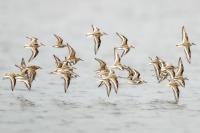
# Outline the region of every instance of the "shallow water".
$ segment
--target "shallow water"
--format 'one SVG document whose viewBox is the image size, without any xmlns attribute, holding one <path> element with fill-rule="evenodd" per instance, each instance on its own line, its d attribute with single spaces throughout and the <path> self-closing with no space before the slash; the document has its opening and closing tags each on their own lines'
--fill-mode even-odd
<svg viewBox="0 0 200 133">
<path fill-rule="evenodd" d="M 182 133 L 198 133 L 200 120 L 200 99 L 199 80 L 200 62 L 198 61 L 200 46 L 192 46 L 192 64 L 188 65 L 185 60 L 184 53 L 182 49 L 175 48 L 175 44 L 181 41 L 181 26 L 184 24 L 192 41 L 200 45 L 199 37 L 200 33 L 199 27 L 200 23 L 199 6 L 200 2 L 197 0 L 180 0 L 174 1 L 170 0 L 166 1 L 153 0 L 145 1 L 127 0 L 123 3 L 119 1 L 112 0 L 108 1 L 104 0 L 98 1 L 86 0 L 84 1 L 72 0 L 47 1 L 31 0 L 6 1 L 0 0 L 0 75 L 10 71 L 18 71 L 13 65 L 20 62 L 22 57 L 28 58 L 32 52 L 23 48 L 23 46 L 27 41 L 25 36 L 36 36 L 47 46 L 40 49 L 39 55 L 33 62 L 44 68 L 38 72 L 38 76 L 32 87 L 32 91 L 28 91 L 22 83 L 17 83 L 16 90 L 11 93 L 9 80 L 0 80 L 0 131 L 11 133 L 33 133 L 38 132 L 49 133 L 60 132 L 85 133 L 100 133 L 104 132 L 109 133 L 113 132 L 117 133 L 122 132 L 140 132 L 167 133 L 171 132 Z M 94 61 L 93 40 L 85 37 L 85 33 L 91 30 L 90 24 L 98 25 L 104 31 L 110 35 L 102 38 L 102 45 L 98 53 L 97 57 L 105 59 L 108 64 L 111 64 L 113 60 L 113 47 L 119 45 L 119 39 L 115 34 L 116 31 L 125 35 L 135 44 L 136 48 L 123 58 L 123 63 L 131 66 L 139 70 L 142 76 L 148 83 L 143 85 L 135 86 L 128 85 L 124 79 L 120 80 L 120 89 L 117 95 L 113 91 L 109 99 L 107 98 L 105 88 L 97 88 L 97 82 L 94 71 L 98 64 Z M 148 65 L 148 56 L 153 57 L 158 55 L 170 63 L 177 64 L 179 55 L 184 58 L 185 75 L 191 80 L 187 81 L 186 88 L 181 89 L 180 103 L 178 105 L 174 103 L 173 95 L 171 91 L 167 86 L 167 81 L 157 85 L 156 79 L 151 71 L 152 67 Z M 47 74 L 54 69 L 53 54 L 63 57 L 68 53 L 63 49 L 55 49 L 50 46 L 54 44 L 55 39 L 53 33 L 59 34 L 77 50 L 77 54 L 85 60 L 77 65 L 77 71 L 80 77 L 72 81 L 67 94 L 64 94 L 63 86 L 63 82 L 59 77 Z M 125 76 L 125 72 L 119 72 L 120 76 Z"/>
</svg>

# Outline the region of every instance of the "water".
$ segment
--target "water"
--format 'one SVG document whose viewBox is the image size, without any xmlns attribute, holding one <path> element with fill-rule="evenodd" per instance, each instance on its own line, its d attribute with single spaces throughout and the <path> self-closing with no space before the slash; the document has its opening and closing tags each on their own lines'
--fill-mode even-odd
<svg viewBox="0 0 200 133">
<path fill-rule="evenodd" d="M 86 133 L 137 132 L 141 132 L 166 133 L 170 132 L 183 133 L 198 133 L 200 120 L 200 99 L 199 80 L 200 62 L 198 61 L 200 46 L 192 46 L 192 64 L 188 65 L 185 60 L 184 53 L 182 49 L 175 48 L 175 44 L 181 41 L 181 26 L 185 25 L 191 40 L 200 45 L 199 37 L 200 33 L 199 26 L 200 25 L 199 6 L 200 2 L 196 0 L 185 1 L 187 0 L 167 1 L 151 0 L 147 1 L 143 0 L 138 1 L 134 0 L 127 0 L 123 3 L 119 1 L 112 0 L 108 1 L 104 0 L 99 1 L 89 0 L 81 1 L 75 0 L 71 1 L 58 0 L 60 1 L 36 0 L 23 0 L 13 1 L 9 0 L 5 1 L 1 0 L 0 5 L 0 72 L 1 76 L 5 73 L 11 71 L 18 71 L 13 65 L 19 63 L 22 57 L 28 58 L 32 52 L 23 48 L 23 45 L 28 41 L 24 36 L 36 36 L 47 46 L 40 49 L 38 57 L 32 62 L 40 65 L 43 69 L 38 72 L 38 76 L 36 80 L 33 84 L 32 91 L 27 91 L 23 83 L 17 83 L 16 90 L 11 93 L 9 80 L 0 80 L 0 131 L 11 133 L 33 133 L 37 132 L 50 133 L 59 132 Z M 108 64 L 111 64 L 113 60 L 113 47 L 119 45 L 119 39 L 115 34 L 116 31 L 125 35 L 135 44 L 136 48 L 123 58 L 122 62 L 139 70 L 143 78 L 148 81 L 148 84 L 137 86 L 132 86 L 127 84 L 126 80 L 120 80 L 120 87 L 118 95 L 115 95 L 113 90 L 110 98 L 106 98 L 106 92 L 104 88 L 97 88 L 97 84 L 94 71 L 98 64 L 94 61 L 93 40 L 85 37 L 85 33 L 91 30 L 90 24 L 98 25 L 104 31 L 110 35 L 102 38 L 102 45 L 98 53 L 97 57 L 105 59 Z M 167 81 L 157 85 L 155 77 L 152 77 L 151 66 L 148 65 L 148 56 L 153 57 L 157 55 L 160 56 L 170 63 L 177 64 L 179 56 L 183 57 L 185 68 L 185 75 L 190 79 L 187 83 L 185 88 L 181 90 L 180 102 L 177 106 L 174 102 L 172 91 L 167 87 Z M 77 54 L 85 60 L 77 65 L 77 73 L 81 76 L 72 81 L 67 94 L 64 94 L 63 82 L 59 77 L 47 74 L 54 69 L 53 54 L 63 57 L 68 53 L 65 49 L 55 49 L 50 46 L 55 43 L 54 33 L 59 34 L 77 50 Z M 118 72 L 122 77 L 127 74 L 123 72 Z"/>
</svg>

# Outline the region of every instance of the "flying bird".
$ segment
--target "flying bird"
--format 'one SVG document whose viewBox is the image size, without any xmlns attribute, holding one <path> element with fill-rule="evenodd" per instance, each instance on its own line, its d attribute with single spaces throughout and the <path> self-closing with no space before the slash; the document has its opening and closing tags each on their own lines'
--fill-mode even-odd
<svg viewBox="0 0 200 133">
<path fill-rule="evenodd" d="M 32 54 L 28 61 L 29 62 L 35 58 L 38 54 L 39 52 L 38 48 L 41 46 L 46 46 L 43 44 L 38 42 L 38 38 L 33 37 L 29 38 L 31 37 L 25 37 L 28 38 L 30 41 L 30 43 L 26 45 L 23 46 L 26 48 L 31 49 L 32 53 Z"/>
<path fill-rule="evenodd" d="M 67 45 L 63 43 L 63 39 L 59 36 L 55 34 L 54 33 L 54 37 L 58 40 L 56 40 L 56 44 L 52 47 L 58 48 L 62 48 L 67 47 Z"/>
<path fill-rule="evenodd" d="M 178 47 L 183 47 L 184 49 L 184 53 L 185 51 L 186 58 L 189 64 L 191 63 L 191 46 L 193 45 L 197 45 L 195 44 L 190 42 L 189 38 L 184 26 L 182 26 L 182 42 L 181 43 L 176 45 Z"/>
<path fill-rule="evenodd" d="M 124 35 L 120 34 L 117 32 L 116 31 L 116 35 L 121 39 L 121 46 L 119 47 L 115 47 L 114 50 L 114 56 L 117 49 L 118 50 L 123 50 L 122 55 L 121 53 L 121 57 L 122 57 L 127 54 L 130 50 L 131 48 L 135 48 L 135 46 L 133 45 L 128 44 L 128 40 Z"/>
<path fill-rule="evenodd" d="M 94 45 L 95 43 L 94 50 L 95 55 L 96 55 L 100 47 L 101 43 L 101 38 L 103 35 L 107 35 L 107 33 L 101 31 L 100 28 L 99 28 L 95 26 L 91 25 L 92 28 L 92 32 L 85 34 L 88 36 L 93 36 L 94 40 Z"/>
<path fill-rule="evenodd" d="M 13 92 L 16 84 L 16 74 L 14 73 L 6 73 L 3 77 L 3 79 L 10 79 L 11 87 L 11 89 Z"/>
</svg>

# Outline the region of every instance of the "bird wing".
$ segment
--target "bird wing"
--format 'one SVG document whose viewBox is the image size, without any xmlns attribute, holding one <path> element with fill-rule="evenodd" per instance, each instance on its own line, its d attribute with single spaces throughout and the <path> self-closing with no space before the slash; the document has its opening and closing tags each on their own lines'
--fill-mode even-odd
<svg viewBox="0 0 200 133">
<path fill-rule="evenodd" d="M 118 53 L 116 51 L 115 55 L 115 59 L 114 64 L 117 64 L 121 62 L 121 59 Z"/>
<path fill-rule="evenodd" d="M 184 26 L 182 26 L 182 38 L 183 42 L 187 41 L 188 43 L 189 40 L 188 35 L 186 31 Z"/>
<path fill-rule="evenodd" d="M 106 80 L 106 82 L 104 79 L 104 83 L 106 87 L 107 95 L 109 98 L 111 90 L 111 85 L 110 81 Z"/>
<path fill-rule="evenodd" d="M 71 79 L 70 76 L 66 75 L 65 77 L 64 75 L 64 86 L 65 94 L 70 84 Z"/>
<path fill-rule="evenodd" d="M 74 49 L 68 44 L 67 44 L 69 52 L 69 57 L 75 57 L 76 53 Z"/>
<path fill-rule="evenodd" d="M 123 35 L 118 33 L 119 32 L 116 32 L 117 36 L 121 39 L 121 42 L 122 46 L 127 45 L 129 45 L 127 43 L 128 39 Z"/>
<path fill-rule="evenodd" d="M 98 58 L 95 58 L 96 61 L 99 62 L 100 66 L 101 69 L 105 69 L 106 65 L 106 63 L 102 60 Z"/>
<path fill-rule="evenodd" d="M 37 73 L 35 70 L 34 70 L 30 72 L 30 80 L 32 83 L 33 79 L 34 81 Z"/>
<path fill-rule="evenodd" d="M 95 29 L 94 25 L 91 25 L 93 33 L 95 30 Z"/>
<path fill-rule="evenodd" d="M 100 87 L 103 85 L 103 81 L 100 81 L 99 85 L 97 86 Z"/>
<path fill-rule="evenodd" d="M 54 59 L 55 59 L 55 63 L 57 67 L 60 67 L 61 63 L 62 63 L 60 59 L 55 55 L 53 55 Z"/>
<path fill-rule="evenodd" d="M 128 72 L 128 77 L 131 77 L 131 80 L 132 78 L 135 74 L 135 72 L 129 67 L 126 68 L 126 69 Z"/>
<path fill-rule="evenodd" d="M 34 48 L 33 51 L 33 59 L 38 55 L 39 51 L 37 48 Z"/>
<path fill-rule="evenodd" d="M 184 71 L 184 68 L 183 63 L 181 58 L 180 56 L 178 63 L 178 70 L 176 72 L 176 77 L 182 76 Z"/>
<path fill-rule="evenodd" d="M 59 36 L 55 34 L 54 35 L 56 38 L 58 43 L 57 44 L 57 45 L 61 45 L 63 43 L 63 39 Z"/>
<path fill-rule="evenodd" d="M 22 81 L 26 84 L 25 85 L 28 89 L 29 91 L 31 88 L 31 83 L 29 79 L 25 79 Z"/>
<path fill-rule="evenodd" d="M 10 78 L 11 87 L 12 91 L 14 90 L 16 83 L 16 79 L 13 77 Z"/>
<path fill-rule="evenodd" d="M 184 53 L 185 51 L 186 58 L 189 64 L 190 62 L 191 64 L 191 53 L 190 46 L 185 46 L 184 49 Z"/>
<path fill-rule="evenodd" d="M 22 58 L 21 63 L 21 67 L 26 68 L 26 64 L 24 58 Z"/>
<path fill-rule="evenodd" d="M 32 54 L 29 60 L 29 62 L 35 58 L 38 54 L 39 52 L 37 48 L 32 48 L 31 51 L 32 49 Z"/>
<path fill-rule="evenodd" d="M 117 79 L 118 78 L 110 78 L 110 80 L 114 86 L 115 93 L 117 94 L 119 85 L 119 83 Z"/>
<path fill-rule="evenodd" d="M 135 73 L 133 77 L 131 78 L 134 80 L 136 80 L 140 78 L 140 74 L 137 70 L 133 69 L 132 69 L 134 72 Z"/>
<path fill-rule="evenodd" d="M 177 85 L 175 85 L 171 86 L 171 87 L 173 91 L 176 102 L 180 101 L 179 100 L 179 93 L 180 93 L 179 89 Z"/>
<path fill-rule="evenodd" d="M 95 48 L 95 54 L 97 54 L 97 52 L 101 44 L 101 37 L 99 36 L 94 36 Z"/>
<path fill-rule="evenodd" d="M 153 65 L 155 72 L 157 80 L 159 80 L 160 76 L 160 69 L 158 65 Z"/>
</svg>

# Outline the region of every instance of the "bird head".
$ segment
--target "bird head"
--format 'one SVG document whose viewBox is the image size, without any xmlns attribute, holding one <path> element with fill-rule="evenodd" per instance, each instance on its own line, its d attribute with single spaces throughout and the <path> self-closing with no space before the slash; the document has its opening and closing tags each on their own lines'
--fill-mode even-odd
<svg viewBox="0 0 200 133">
<path fill-rule="evenodd" d="M 135 48 L 135 46 L 134 45 L 130 45 L 130 48 Z"/>
<path fill-rule="evenodd" d="M 38 69 L 43 69 L 39 66 L 35 65 L 31 66 L 34 67 L 32 68 L 37 70 Z"/>
<path fill-rule="evenodd" d="M 101 34 L 105 35 L 109 35 L 107 33 L 104 32 Z"/>
</svg>

